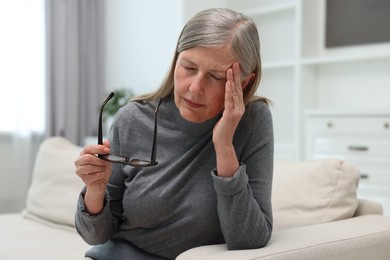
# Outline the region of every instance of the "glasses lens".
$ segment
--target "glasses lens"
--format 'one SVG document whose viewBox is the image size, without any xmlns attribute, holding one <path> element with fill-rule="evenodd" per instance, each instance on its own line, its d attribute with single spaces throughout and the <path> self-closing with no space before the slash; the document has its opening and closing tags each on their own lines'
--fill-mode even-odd
<svg viewBox="0 0 390 260">
<path fill-rule="evenodd" d="M 100 158 L 104 160 L 116 163 L 127 163 L 129 162 L 129 158 L 116 155 L 110 154 L 106 154 L 104 155 L 99 155 L 99 159 Z"/>
<path fill-rule="evenodd" d="M 160 106 L 163 100 L 161 97 L 155 110 L 154 135 L 153 138 L 153 141 L 151 158 L 150 162 L 149 160 L 131 159 L 127 157 L 120 156 L 111 154 L 99 154 L 98 156 L 100 159 L 114 163 L 118 163 L 127 164 L 136 167 L 147 167 L 157 165 L 156 157 L 157 123 L 157 113 Z M 111 93 L 103 103 L 101 107 L 99 119 L 98 145 L 99 144 L 103 144 L 102 135 L 102 115 L 103 109 L 106 104 L 114 95 L 114 93 Z"/>
<path fill-rule="evenodd" d="M 144 167 L 153 166 L 157 164 L 157 162 L 156 161 L 153 165 L 151 162 L 152 161 L 136 159 L 131 159 L 131 160 L 127 157 L 120 156 L 111 154 L 108 154 L 102 155 L 100 153 L 99 158 L 114 163 L 119 163 L 126 164 L 137 167 Z"/>
<path fill-rule="evenodd" d="M 128 161 L 128 164 L 136 167 L 144 167 L 153 166 L 157 164 L 157 162 L 153 164 L 152 165 L 151 161 L 145 160 L 136 159 L 132 159 L 132 161 L 131 159 L 129 163 Z"/>
</svg>

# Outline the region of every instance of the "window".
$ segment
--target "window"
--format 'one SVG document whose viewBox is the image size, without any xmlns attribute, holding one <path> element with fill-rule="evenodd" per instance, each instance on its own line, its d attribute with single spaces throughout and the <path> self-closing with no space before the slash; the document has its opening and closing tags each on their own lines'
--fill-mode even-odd
<svg viewBox="0 0 390 260">
<path fill-rule="evenodd" d="M 43 132 L 45 125 L 45 14 L 45 4 L 44 0 L 8 0 L 6 1 L 0 1 L 0 88 L 1 97 L 0 108 L 1 113 L 0 128 L 0 132 Z"/>
</svg>

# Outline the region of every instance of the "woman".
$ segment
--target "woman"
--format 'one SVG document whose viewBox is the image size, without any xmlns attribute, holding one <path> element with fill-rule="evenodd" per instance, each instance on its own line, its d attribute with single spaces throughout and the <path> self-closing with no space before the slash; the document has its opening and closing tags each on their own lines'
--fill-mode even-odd
<svg viewBox="0 0 390 260">
<path fill-rule="evenodd" d="M 194 247 L 210 244 L 226 243 L 229 249 L 244 249 L 264 247 L 270 238 L 272 230 L 271 190 L 273 167 L 273 134 L 271 114 L 266 99 L 254 96 L 261 78 L 261 68 L 259 39 L 256 27 L 250 19 L 237 12 L 227 9 L 210 9 L 198 13 L 186 24 L 179 38 L 171 68 L 164 82 L 155 92 L 138 98 L 118 111 L 110 133 L 109 140 L 100 145 L 85 146 L 76 162 L 76 172 L 86 185 L 79 198 L 76 219 L 76 228 L 86 242 L 96 245 L 85 255 L 94 259 L 174 259 L 182 252 Z M 154 114 L 159 98 L 163 98 L 158 114 L 157 165 L 150 167 L 136 167 L 124 164 L 112 163 L 99 159 L 96 154 L 110 154 L 130 156 L 136 158 L 146 158 L 150 156 L 154 125 Z"/>
</svg>

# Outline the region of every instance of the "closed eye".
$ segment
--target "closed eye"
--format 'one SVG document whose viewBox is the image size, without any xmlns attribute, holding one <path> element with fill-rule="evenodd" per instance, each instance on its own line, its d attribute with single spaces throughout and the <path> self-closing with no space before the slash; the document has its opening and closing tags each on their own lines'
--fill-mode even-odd
<svg viewBox="0 0 390 260">
<path fill-rule="evenodd" d="M 192 70 L 196 70 L 196 67 L 190 64 L 184 63 L 185 62 L 180 62 L 180 64 L 184 69 L 194 71 Z"/>
<path fill-rule="evenodd" d="M 225 81 L 227 80 L 223 77 L 212 74 L 210 74 L 213 79 L 214 77 L 214 79 L 222 81 L 222 80 Z"/>
<path fill-rule="evenodd" d="M 185 66 L 183 64 L 183 67 L 187 70 L 195 70 L 197 69 L 193 67 Z"/>
</svg>

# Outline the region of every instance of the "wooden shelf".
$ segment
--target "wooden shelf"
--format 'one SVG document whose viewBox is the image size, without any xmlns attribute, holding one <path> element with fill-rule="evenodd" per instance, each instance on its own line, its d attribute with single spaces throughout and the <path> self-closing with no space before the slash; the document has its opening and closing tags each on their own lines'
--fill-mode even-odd
<svg viewBox="0 0 390 260">
<path fill-rule="evenodd" d="M 294 68 L 294 67 L 296 63 L 295 61 L 282 61 L 280 62 L 267 62 L 262 65 L 262 67 L 264 70 L 277 69 L 283 69 Z"/>
<path fill-rule="evenodd" d="M 279 3 L 281 4 L 276 4 L 271 6 L 259 7 L 246 10 L 247 11 L 243 10 L 243 12 L 249 16 L 268 15 L 275 14 L 279 12 L 290 11 L 294 11 L 297 5 L 294 3 Z"/>
<path fill-rule="evenodd" d="M 390 53 L 361 53 L 363 54 L 355 55 L 339 55 L 319 57 L 307 58 L 302 59 L 301 62 L 302 65 L 316 65 L 327 64 L 336 63 L 355 62 L 373 60 L 375 60 L 390 59 Z"/>
</svg>

